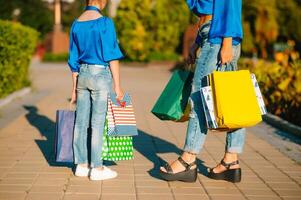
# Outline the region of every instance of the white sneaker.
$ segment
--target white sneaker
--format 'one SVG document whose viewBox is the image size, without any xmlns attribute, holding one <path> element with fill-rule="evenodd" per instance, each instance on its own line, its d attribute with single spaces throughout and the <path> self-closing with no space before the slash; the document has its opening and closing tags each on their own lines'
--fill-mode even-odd
<svg viewBox="0 0 301 200">
<path fill-rule="evenodd" d="M 75 173 L 75 176 L 82 177 L 87 177 L 89 176 L 90 168 L 85 166 L 77 165 Z"/>
<path fill-rule="evenodd" d="M 118 176 L 117 172 L 112 170 L 107 167 L 103 166 L 103 170 L 97 170 L 96 168 L 92 168 L 91 171 L 90 176 L 90 180 L 103 180 L 112 179 Z"/>
</svg>

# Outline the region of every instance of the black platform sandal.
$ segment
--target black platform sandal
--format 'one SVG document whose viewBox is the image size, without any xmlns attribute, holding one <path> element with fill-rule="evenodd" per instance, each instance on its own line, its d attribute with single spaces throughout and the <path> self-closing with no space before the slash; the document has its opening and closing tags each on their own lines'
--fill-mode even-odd
<svg viewBox="0 0 301 200">
<path fill-rule="evenodd" d="M 181 172 L 175 173 L 173 173 L 173 171 L 170 165 L 168 164 L 166 164 L 164 168 L 165 168 L 166 172 L 164 172 L 160 170 L 160 174 L 163 179 L 169 181 L 176 181 L 191 182 L 195 182 L 197 178 L 197 170 L 196 161 L 193 162 L 189 164 L 186 162 L 180 157 L 179 156 L 178 160 L 185 168 L 185 170 Z M 192 167 L 195 167 L 193 170 Z"/>
<path fill-rule="evenodd" d="M 231 163 L 226 163 L 222 160 L 220 164 L 223 165 L 226 169 L 226 171 L 219 173 L 217 173 L 213 172 L 213 168 L 210 169 L 208 175 L 209 178 L 217 180 L 225 180 L 231 182 L 236 183 L 241 181 L 241 168 L 234 169 L 230 169 L 231 166 L 239 164 L 239 161 L 237 160 Z"/>
</svg>

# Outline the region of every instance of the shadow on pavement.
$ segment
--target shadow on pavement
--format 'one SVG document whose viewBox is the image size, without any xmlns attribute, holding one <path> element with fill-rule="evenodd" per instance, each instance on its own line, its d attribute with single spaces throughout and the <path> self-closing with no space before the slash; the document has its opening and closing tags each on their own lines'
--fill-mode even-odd
<svg viewBox="0 0 301 200">
<path fill-rule="evenodd" d="M 180 149 L 175 145 L 167 141 L 147 133 L 141 130 L 137 130 L 139 131 L 139 136 L 135 137 L 134 140 L 134 147 L 137 151 L 154 164 L 154 167 L 148 171 L 150 175 L 156 178 L 160 178 L 159 174 L 159 170 L 160 166 L 164 166 L 166 162 L 156 154 L 159 153 L 175 153 L 179 155 L 180 156 L 182 152 L 182 150 Z M 204 162 L 198 159 L 197 158 L 198 170 L 201 174 L 206 175 L 207 173 L 207 167 L 202 163 Z"/>
<path fill-rule="evenodd" d="M 31 125 L 37 128 L 41 136 L 45 138 L 44 140 L 40 140 L 36 139 L 35 141 L 39 147 L 45 158 L 50 166 L 67 167 L 72 168 L 73 164 L 71 163 L 61 163 L 55 162 L 54 153 L 55 126 L 55 122 L 50 119 L 46 116 L 39 114 L 38 108 L 34 106 L 30 105 L 24 105 L 23 107 L 29 112 L 26 114 L 26 118 Z"/>
<path fill-rule="evenodd" d="M 29 112 L 26 114 L 26 118 L 31 125 L 37 128 L 44 140 L 40 140 L 36 139 L 35 141 L 39 147 L 45 158 L 50 166 L 67 167 L 72 168 L 74 163 L 59 163 L 55 162 L 54 154 L 55 128 L 55 122 L 50 119 L 46 116 L 39 114 L 37 107 L 30 105 L 24 105 L 24 108 Z M 139 130 L 139 136 L 134 138 L 134 147 L 137 151 L 154 164 L 154 167 L 148 171 L 150 175 L 156 178 L 160 178 L 159 175 L 159 168 L 166 163 L 163 159 L 158 156 L 157 157 L 157 153 L 175 153 L 179 155 L 181 154 L 181 150 L 175 145 L 167 141 L 152 135 L 141 130 Z M 201 160 L 197 160 L 199 172 L 206 175 L 207 168 Z M 105 163 L 111 165 L 115 164 L 112 162 Z"/>
</svg>

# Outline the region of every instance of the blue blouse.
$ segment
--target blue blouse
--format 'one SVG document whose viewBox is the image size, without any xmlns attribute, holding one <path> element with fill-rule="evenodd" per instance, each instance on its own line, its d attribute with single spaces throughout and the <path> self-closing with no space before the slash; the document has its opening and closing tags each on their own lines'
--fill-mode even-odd
<svg viewBox="0 0 301 200">
<path fill-rule="evenodd" d="M 240 44 L 243 36 L 242 25 L 242 0 L 186 0 L 188 6 L 192 12 L 199 16 L 203 14 L 212 15 L 213 16 L 209 33 L 209 42 L 215 44 L 221 44 L 224 37 L 232 37 L 234 45 Z M 197 42 L 199 39 L 197 37 Z"/>
<path fill-rule="evenodd" d="M 101 17 L 94 20 L 85 21 L 81 21 L 75 20 L 72 25 L 70 33 L 70 44 L 68 64 L 72 72 L 79 72 L 79 67 L 81 63 L 87 64 L 91 64 L 108 66 L 110 61 L 114 60 L 118 60 L 124 57 L 119 47 L 118 43 L 114 24 L 113 20 L 107 17 Z"/>
</svg>

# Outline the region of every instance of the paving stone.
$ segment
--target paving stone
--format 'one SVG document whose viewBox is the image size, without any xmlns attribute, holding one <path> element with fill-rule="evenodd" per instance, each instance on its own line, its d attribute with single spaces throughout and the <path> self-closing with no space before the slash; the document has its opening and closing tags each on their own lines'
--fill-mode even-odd
<svg viewBox="0 0 301 200">
<path fill-rule="evenodd" d="M 101 195 L 91 194 L 66 194 L 63 198 L 63 200 L 99 200 L 99 196 Z"/>
<path fill-rule="evenodd" d="M 120 194 L 102 194 L 101 196 L 101 200 L 136 200 L 136 195 L 132 195 Z"/>
<path fill-rule="evenodd" d="M 30 178 L 32 179 L 4 179 L 0 180 L 0 185 L 30 185 L 34 182 L 34 178 Z"/>
<path fill-rule="evenodd" d="M 3 200 L 24 200 L 24 199 L 26 195 L 26 193 L 24 192 L 12 192 L 14 193 L 8 192 L 4 192 L 0 191 L 0 199 Z"/>
<path fill-rule="evenodd" d="M 169 194 L 171 193 L 171 189 L 167 188 L 150 187 L 149 187 L 138 187 L 137 189 L 137 193 L 140 194 Z"/>
<path fill-rule="evenodd" d="M 34 185 L 34 187 L 33 185 L 31 189 L 30 187 L 29 193 L 60 193 L 65 191 L 65 186 L 46 186 L 38 185 Z"/>
<path fill-rule="evenodd" d="M 40 192 L 42 193 L 30 193 L 26 196 L 25 200 L 59 200 L 63 198 L 63 193 L 46 193 Z"/>
<path fill-rule="evenodd" d="M 159 194 L 153 193 L 155 194 L 138 194 L 138 196 L 137 200 L 153 200 L 155 199 L 174 200 L 173 196 L 170 194 Z"/>
<path fill-rule="evenodd" d="M 87 186 L 79 185 L 71 185 L 70 187 L 69 185 L 66 191 L 66 194 L 100 194 L 101 190 L 101 186 L 99 185 L 91 185 Z"/>
<path fill-rule="evenodd" d="M 24 192 L 28 191 L 28 190 L 30 187 L 30 185 L 0 185 L 0 192 Z"/>
<path fill-rule="evenodd" d="M 209 200 L 209 197 L 207 195 L 203 194 L 198 195 L 196 194 L 175 194 L 174 197 L 175 195 L 175 200 Z"/>
<path fill-rule="evenodd" d="M 127 194 L 134 195 L 135 193 L 135 188 L 133 187 L 106 187 L 102 188 L 102 194 Z"/>
</svg>

